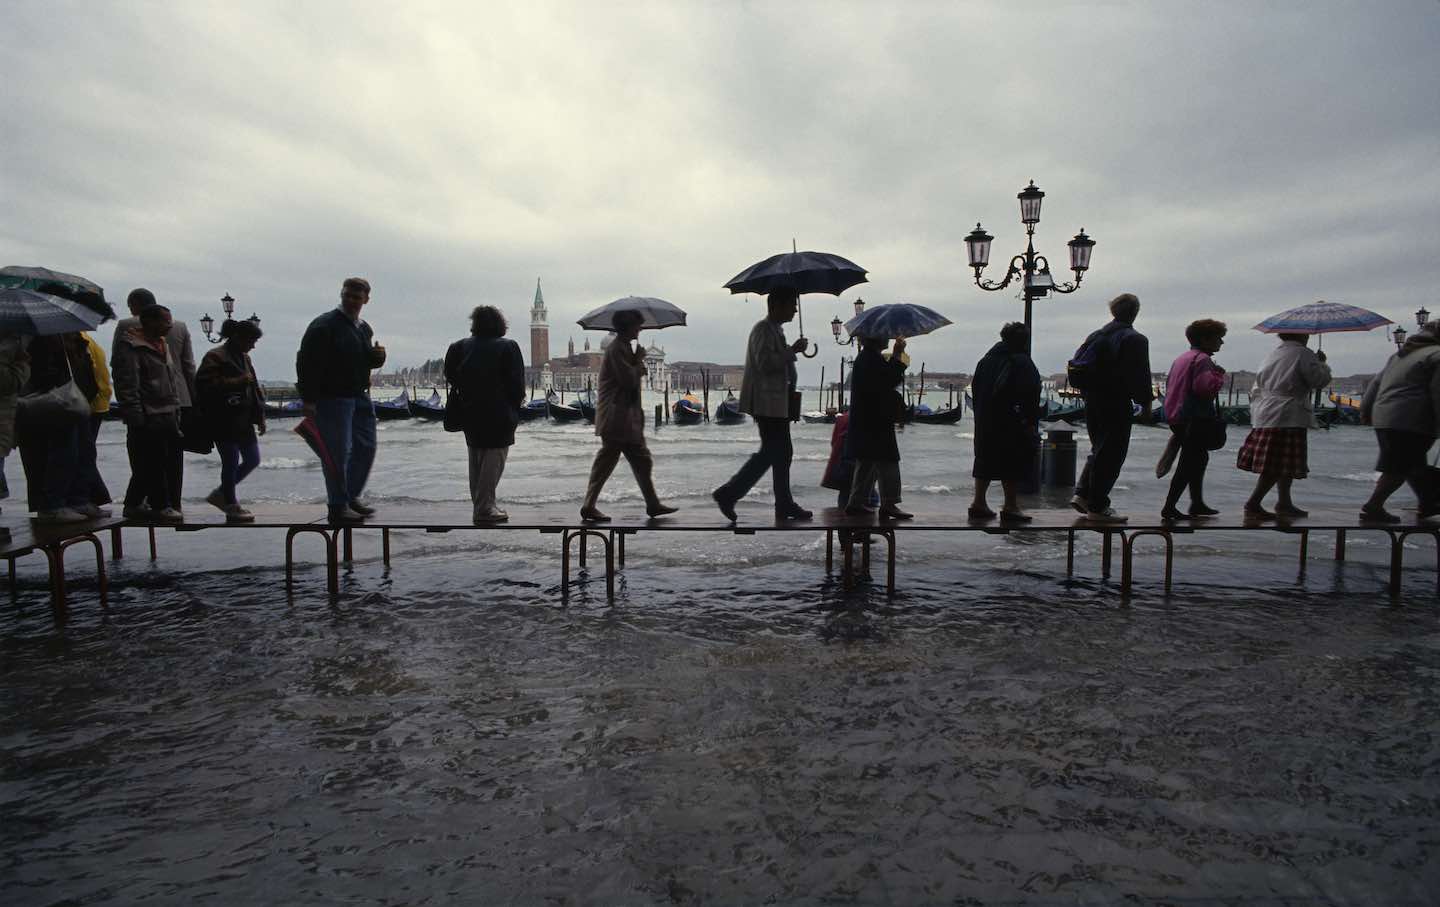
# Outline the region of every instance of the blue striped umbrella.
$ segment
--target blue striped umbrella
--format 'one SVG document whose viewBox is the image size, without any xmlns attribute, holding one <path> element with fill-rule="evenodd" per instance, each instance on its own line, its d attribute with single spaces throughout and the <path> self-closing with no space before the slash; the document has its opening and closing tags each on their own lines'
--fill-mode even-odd
<svg viewBox="0 0 1440 907">
<path fill-rule="evenodd" d="M 101 313 L 79 302 L 25 288 L 9 287 L 0 289 L 0 331 L 19 334 L 43 336 L 93 330 L 105 319 Z"/>
<path fill-rule="evenodd" d="M 1270 317 L 1255 326 L 1256 330 L 1267 333 L 1321 334 L 1339 332 L 1357 332 L 1368 331 L 1393 322 L 1377 313 L 1357 306 L 1319 301 L 1291 309 Z"/>
<path fill-rule="evenodd" d="M 906 338 L 926 334 L 950 324 L 948 319 L 931 309 L 917 304 L 895 303 L 870 307 L 845 324 L 846 331 L 853 337 L 894 338 Z"/>
<path fill-rule="evenodd" d="M 78 276 L 41 267 L 25 266 L 7 266 L 0 269 L 0 288 L 20 288 L 60 297 L 77 302 L 102 314 L 105 320 L 116 318 L 116 314 L 110 305 L 105 301 L 103 289 L 93 282 Z"/>
</svg>

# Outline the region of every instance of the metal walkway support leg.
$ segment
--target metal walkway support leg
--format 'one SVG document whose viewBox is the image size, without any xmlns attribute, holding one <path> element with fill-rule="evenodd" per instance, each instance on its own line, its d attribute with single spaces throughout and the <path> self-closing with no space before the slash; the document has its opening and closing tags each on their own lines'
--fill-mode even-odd
<svg viewBox="0 0 1440 907">
<path fill-rule="evenodd" d="M 112 559 L 118 561 L 122 559 L 124 555 L 123 550 L 123 542 L 122 527 L 118 525 L 110 528 L 112 551 Z"/>
<path fill-rule="evenodd" d="M 1131 532 L 1121 532 L 1122 554 L 1121 594 L 1126 597 L 1131 593 L 1133 577 L 1134 544 L 1140 537 L 1150 536 L 1162 538 L 1165 544 L 1164 581 L 1165 592 L 1169 594 L 1172 588 L 1173 556 L 1173 539 L 1170 531 L 1162 529 L 1142 529 Z"/>
<path fill-rule="evenodd" d="M 614 603 L 615 557 L 615 547 L 607 531 L 589 528 L 572 529 L 568 528 L 562 531 L 562 579 L 561 590 L 562 598 L 568 597 L 570 566 L 570 546 L 572 541 L 579 539 L 580 567 L 585 567 L 585 548 L 589 537 L 598 538 L 604 546 L 606 558 L 606 577 L 607 599 L 610 603 Z"/>
<path fill-rule="evenodd" d="M 1074 528 L 1067 531 L 1067 577 L 1073 577 L 1074 568 L 1075 540 L 1076 536 Z"/>
<path fill-rule="evenodd" d="M 1107 579 L 1111 576 L 1112 558 L 1112 531 L 1108 530 L 1102 530 L 1103 535 L 1102 560 L 1101 573 L 1102 579 Z"/>
<path fill-rule="evenodd" d="M 1309 530 L 1302 529 L 1299 533 L 1300 537 L 1299 566 L 1300 573 L 1303 575 L 1306 570 L 1308 555 L 1308 550 Z"/>
<path fill-rule="evenodd" d="M 98 596 L 103 610 L 108 611 L 108 578 L 104 565 L 104 554 L 103 547 L 98 537 L 91 532 L 62 541 L 56 547 L 56 561 L 61 572 L 63 585 L 64 557 L 65 551 L 76 544 L 87 543 L 93 545 L 96 560 Z"/>
<path fill-rule="evenodd" d="M 841 530 L 840 542 L 842 549 L 842 588 L 848 591 L 853 589 L 855 584 L 854 567 L 854 541 L 853 534 L 848 531 Z"/>
<path fill-rule="evenodd" d="M 891 530 L 882 530 L 878 533 L 886 539 L 888 544 L 887 553 L 887 597 L 893 598 L 895 594 L 895 573 L 896 551 L 897 544 L 895 532 Z"/>
<path fill-rule="evenodd" d="M 1335 542 L 1334 557 L 1335 561 L 1344 561 L 1346 556 L 1346 529 L 1337 529 Z"/>
<path fill-rule="evenodd" d="M 382 528 L 382 558 L 384 567 L 388 571 L 391 566 L 391 555 L 390 532 L 390 528 Z"/>
<path fill-rule="evenodd" d="M 302 533 L 318 534 L 324 539 L 325 545 L 328 593 L 333 598 L 338 597 L 339 589 L 338 534 L 318 525 L 291 526 L 287 531 L 286 542 L 286 584 L 288 589 L 293 585 L 294 543 L 295 538 Z"/>
<path fill-rule="evenodd" d="M 346 527 L 342 530 L 343 534 L 343 560 L 348 569 L 353 565 L 353 529 L 350 527 Z"/>
<path fill-rule="evenodd" d="M 833 571 L 833 559 L 834 529 L 826 529 L 826 552 L 825 567 L 827 575 Z"/>
</svg>

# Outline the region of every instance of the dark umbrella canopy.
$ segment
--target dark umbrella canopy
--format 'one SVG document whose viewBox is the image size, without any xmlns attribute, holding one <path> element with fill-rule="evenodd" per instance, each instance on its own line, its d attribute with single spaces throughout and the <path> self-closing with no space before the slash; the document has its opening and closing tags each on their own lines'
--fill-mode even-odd
<svg viewBox="0 0 1440 907">
<path fill-rule="evenodd" d="M 102 321 L 113 319 L 117 316 L 112 307 L 105 301 L 103 289 L 93 282 L 81 277 L 40 267 L 18 266 L 8 266 L 0 269 L 0 288 L 12 288 L 27 289 L 73 301 L 100 314 Z"/>
<path fill-rule="evenodd" d="M 93 330 L 103 321 L 101 314 L 73 300 L 24 288 L 4 287 L 0 289 L 0 331 L 25 335 L 44 336 Z"/>
<path fill-rule="evenodd" d="M 747 268 L 724 285 L 732 294 L 745 293 L 766 294 L 778 289 L 791 288 L 800 294 L 817 293 L 840 294 L 849 288 L 867 281 L 865 269 L 843 257 L 829 253 L 810 251 L 777 254 Z"/>
</svg>

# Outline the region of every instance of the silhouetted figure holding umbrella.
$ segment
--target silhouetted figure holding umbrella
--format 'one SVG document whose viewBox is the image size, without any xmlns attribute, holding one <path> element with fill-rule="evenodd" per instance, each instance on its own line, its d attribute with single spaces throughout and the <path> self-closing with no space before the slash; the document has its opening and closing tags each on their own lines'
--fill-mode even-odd
<svg viewBox="0 0 1440 907">
<path fill-rule="evenodd" d="M 849 428 L 845 442 L 849 456 L 856 463 L 845 513 L 852 515 L 865 515 L 871 512 L 866 505 L 872 484 L 878 484 L 880 502 L 879 517 L 886 520 L 905 520 L 913 517 L 898 507 L 901 497 L 900 457 L 895 434 L 895 421 L 905 403 L 896 388 L 903 382 L 906 367 L 903 358 L 906 342 L 903 338 L 897 338 L 888 361 L 881 355 L 889 341 L 885 337 L 866 336 L 860 338 L 860 352 L 855 359 L 851 376 L 852 388 Z"/>
<path fill-rule="evenodd" d="M 782 288 L 771 291 L 767 298 L 767 317 L 754 325 L 749 338 L 739 400 L 740 411 L 751 415 L 759 431 L 761 446 L 729 481 L 714 491 L 712 495 L 723 516 L 732 521 L 736 520 L 735 503 L 747 493 L 768 469 L 772 473 L 776 518 L 783 520 L 808 520 L 813 514 L 796 503 L 791 493 L 790 470 L 793 457 L 790 424 L 799 414 L 792 411 L 791 398 L 796 382 L 796 357 L 809 343 L 804 338 L 788 343 L 782 326 L 795 318 L 799 296 L 794 289 Z"/>
</svg>

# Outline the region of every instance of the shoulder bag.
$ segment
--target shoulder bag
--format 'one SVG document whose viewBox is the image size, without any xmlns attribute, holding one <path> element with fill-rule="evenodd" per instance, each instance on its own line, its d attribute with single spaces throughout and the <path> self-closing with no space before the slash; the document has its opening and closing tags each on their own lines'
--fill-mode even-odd
<svg viewBox="0 0 1440 907">
<path fill-rule="evenodd" d="M 17 401 L 19 413 L 26 421 L 34 424 L 53 427 L 84 420 L 89 417 L 92 411 L 90 401 L 76 384 L 69 362 L 69 356 L 65 355 L 68 379 L 63 383 L 45 391 L 19 395 Z"/>
</svg>

